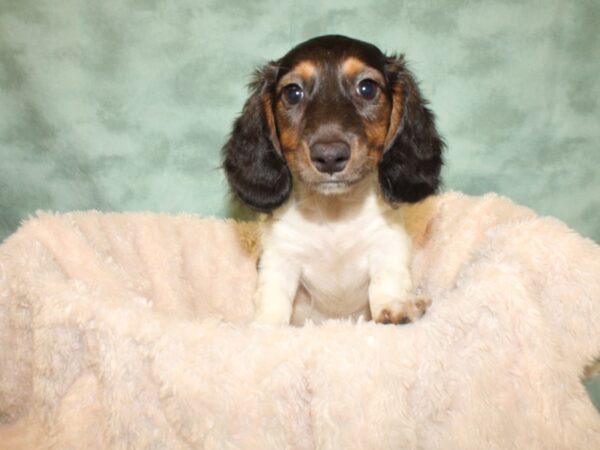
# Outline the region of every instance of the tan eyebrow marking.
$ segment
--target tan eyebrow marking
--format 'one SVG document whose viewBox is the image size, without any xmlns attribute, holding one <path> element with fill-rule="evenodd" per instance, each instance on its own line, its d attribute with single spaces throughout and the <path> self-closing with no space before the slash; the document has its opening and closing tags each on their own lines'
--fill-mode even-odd
<svg viewBox="0 0 600 450">
<path fill-rule="evenodd" d="M 361 78 L 368 78 L 372 79 L 378 83 L 383 87 L 385 84 L 385 80 L 382 74 L 376 69 L 368 65 L 359 59 L 355 57 L 348 57 L 342 64 L 342 69 L 343 73 L 348 77 L 346 78 L 352 79 L 360 75 L 364 76 Z"/>
<path fill-rule="evenodd" d="M 316 71 L 316 67 L 313 62 L 307 61 L 302 61 L 293 68 L 292 71 L 297 73 L 304 79 L 309 79 L 315 75 Z"/>
<path fill-rule="evenodd" d="M 353 77 L 363 71 L 366 66 L 362 61 L 354 57 L 348 57 L 342 64 L 342 71 L 349 77 Z"/>
<path fill-rule="evenodd" d="M 306 82 L 314 77 L 317 71 L 316 65 L 310 61 L 302 61 L 296 65 L 285 75 L 282 78 L 278 83 L 280 87 L 282 87 L 289 83 L 293 82 L 297 82 L 299 79 Z"/>
</svg>

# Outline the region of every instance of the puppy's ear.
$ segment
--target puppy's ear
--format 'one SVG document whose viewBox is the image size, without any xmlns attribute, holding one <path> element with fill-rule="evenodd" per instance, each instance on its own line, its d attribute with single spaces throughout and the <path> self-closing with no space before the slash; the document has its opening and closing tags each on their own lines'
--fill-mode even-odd
<svg viewBox="0 0 600 450">
<path fill-rule="evenodd" d="M 292 186 L 291 175 L 279 147 L 273 112 L 273 92 L 277 74 L 277 64 L 270 63 L 255 73 L 254 79 L 250 86 L 251 93 L 244 106 L 241 114 L 234 123 L 232 132 L 228 141 L 223 148 L 224 168 L 227 179 L 233 191 L 242 202 L 253 209 L 263 212 L 269 212 L 283 204 L 288 197 Z"/>
<path fill-rule="evenodd" d="M 384 197 L 391 202 L 417 202 L 437 191 L 439 185 L 444 144 L 435 127 L 433 114 L 427 107 L 427 101 L 422 97 L 415 79 L 405 66 L 404 58 L 394 56 L 387 58 L 385 69 L 386 75 L 391 87 L 393 104 L 390 123 L 383 154 L 379 166 L 379 180 Z"/>
</svg>

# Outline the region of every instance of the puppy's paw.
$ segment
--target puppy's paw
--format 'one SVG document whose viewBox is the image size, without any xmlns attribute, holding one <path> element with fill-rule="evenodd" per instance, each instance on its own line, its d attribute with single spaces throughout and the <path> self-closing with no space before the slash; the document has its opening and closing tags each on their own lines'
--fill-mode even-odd
<svg viewBox="0 0 600 450">
<path fill-rule="evenodd" d="M 268 325 L 288 325 L 290 321 L 290 315 L 280 311 L 272 309 L 257 309 L 254 315 L 253 322 L 256 323 Z"/>
<path fill-rule="evenodd" d="M 415 298 L 411 298 L 403 301 L 391 301 L 380 305 L 374 313 L 373 317 L 376 322 L 384 324 L 404 324 L 415 321 L 425 314 L 426 310 L 431 304 L 431 299 Z"/>
<path fill-rule="evenodd" d="M 292 312 L 291 302 L 284 297 L 275 295 L 265 295 L 265 292 L 260 290 L 255 293 L 255 303 L 256 307 L 254 315 L 253 322 L 262 324 L 273 325 L 289 325 Z"/>
</svg>

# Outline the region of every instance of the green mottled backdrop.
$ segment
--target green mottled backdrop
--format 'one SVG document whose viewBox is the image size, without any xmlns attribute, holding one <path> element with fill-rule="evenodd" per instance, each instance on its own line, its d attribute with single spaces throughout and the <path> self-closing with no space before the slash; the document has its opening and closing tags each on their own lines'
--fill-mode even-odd
<svg viewBox="0 0 600 450">
<path fill-rule="evenodd" d="M 274 0 L 0 0 L 0 239 L 14 230 L 21 220 L 40 208 L 61 211 L 74 209 L 184 211 L 221 216 L 230 214 L 223 176 L 219 169 L 219 150 L 246 95 L 245 86 L 254 67 L 287 51 L 293 44 L 315 35 L 336 32 L 371 41 L 387 51 L 404 51 L 437 115 L 439 126 L 448 143 L 445 188 L 476 194 L 494 190 L 543 213 L 557 216 L 582 233 L 600 242 L 600 78 L 600 0 L 477 1 L 392 0 L 307 2 Z"/>
<path fill-rule="evenodd" d="M 219 152 L 234 117 L 240 110 L 246 93 L 245 86 L 254 67 L 287 51 L 293 44 L 322 33 L 342 33 L 375 43 L 386 51 L 404 51 L 437 115 L 440 129 L 448 144 L 445 187 L 473 194 L 497 191 L 544 214 L 555 215 L 583 234 L 600 242 L 600 0 L 450 1 L 420 0 L 335 0 L 319 2 L 272 0 L 0 0 L 0 240 L 16 229 L 19 222 L 39 209 L 64 211 L 76 209 L 182 211 L 221 216 L 232 214 L 223 175 L 219 169 Z"/>
</svg>

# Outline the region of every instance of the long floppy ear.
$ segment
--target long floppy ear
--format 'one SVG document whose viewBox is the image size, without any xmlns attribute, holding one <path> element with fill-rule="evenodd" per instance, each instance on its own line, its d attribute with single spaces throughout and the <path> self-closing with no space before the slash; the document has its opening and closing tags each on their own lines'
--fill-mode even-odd
<svg viewBox="0 0 600 450">
<path fill-rule="evenodd" d="M 384 197 L 391 202 L 417 202 L 437 191 L 440 183 L 440 173 L 443 162 L 442 155 L 444 144 L 435 127 L 433 114 L 427 107 L 427 102 L 422 96 L 413 75 L 406 68 L 403 56 L 387 58 L 385 70 L 388 81 L 391 85 L 393 105 L 390 123 L 383 154 L 379 166 L 379 180 Z"/>
<path fill-rule="evenodd" d="M 241 114 L 234 123 L 232 132 L 228 141 L 222 149 L 224 160 L 223 166 L 229 183 L 233 191 L 242 202 L 253 209 L 263 212 L 270 212 L 285 202 L 291 190 L 292 182 L 291 175 L 279 148 L 272 107 L 272 94 L 277 74 L 277 66 L 272 62 L 255 72 L 254 80 L 250 85 L 251 93 L 244 106 Z"/>
</svg>

